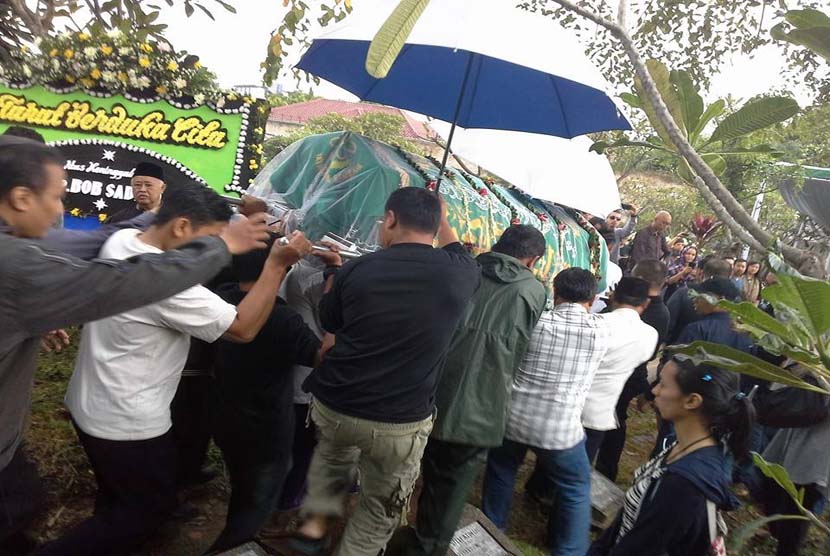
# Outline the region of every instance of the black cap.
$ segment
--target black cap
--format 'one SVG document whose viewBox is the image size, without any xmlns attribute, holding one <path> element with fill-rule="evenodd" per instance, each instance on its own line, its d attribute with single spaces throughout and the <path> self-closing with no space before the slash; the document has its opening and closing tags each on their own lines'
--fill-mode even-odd
<svg viewBox="0 0 830 556">
<path fill-rule="evenodd" d="M 147 162 L 141 162 L 135 167 L 134 176 L 144 176 L 156 178 L 163 181 L 164 177 L 163 171 L 161 167 L 153 163 Z"/>
<path fill-rule="evenodd" d="M 706 293 L 711 294 L 721 299 L 736 300 L 741 297 L 741 293 L 737 285 L 730 278 L 714 277 L 703 282 L 697 289 L 701 293 Z"/>
</svg>

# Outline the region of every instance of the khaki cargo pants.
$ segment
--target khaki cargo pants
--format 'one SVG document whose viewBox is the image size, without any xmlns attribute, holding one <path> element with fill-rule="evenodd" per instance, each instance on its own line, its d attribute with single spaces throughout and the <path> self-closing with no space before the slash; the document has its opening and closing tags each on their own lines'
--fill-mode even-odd
<svg viewBox="0 0 830 556">
<path fill-rule="evenodd" d="M 302 507 L 302 515 L 343 516 L 345 498 L 360 472 L 360 492 L 358 505 L 347 525 L 335 556 L 377 556 L 400 523 L 418 476 L 420 463 L 433 423 L 433 417 L 418 422 L 398 424 L 383 423 L 350 417 L 339 413 L 313 400 L 311 416 L 318 429 L 318 440 L 308 474 L 308 493 Z"/>
</svg>

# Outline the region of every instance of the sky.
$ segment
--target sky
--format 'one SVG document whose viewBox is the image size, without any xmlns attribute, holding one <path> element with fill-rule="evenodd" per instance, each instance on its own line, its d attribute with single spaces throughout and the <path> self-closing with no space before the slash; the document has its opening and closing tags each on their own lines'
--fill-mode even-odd
<svg viewBox="0 0 830 556">
<path fill-rule="evenodd" d="M 205 66 L 216 73 L 222 86 L 228 87 L 246 84 L 261 84 L 260 62 L 264 59 L 271 32 L 279 26 L 285 11 L 281 0 L 246 0 L 233 2 L 238 14 L 230 14 L 217 5 L 212 9 L 216 23 L 198 11 L 189 19 L 180 8 L 165 8 L 159 20 L 169 25 L 166 35 L 175 47 L 200 56 Z M 731 94 L 735 98 L 747 98 L 785 84 L 781 74 L 785 64 L 783 57 L 773 45 L 759 50 L 752 57 L 741 55 L 735 56 L 712 81 L 712 87 L 706 96 L 712 100 Z M 330 84 L 323 84 L 313 89 L 318 96 L 354 101 L 353 95 Z M 806 91 L 795 91 L 796 97 L 802 106 L 809 103 L 809 96 Z M 278 81 L 287 90 L 295 90 L 297 86 L 292 77 Z M 353 0 L 353 6 L 359 8 L 361 0 Z M 208 0 L 203 0 L 207 6 L 211 4 Z"/>
</svg>

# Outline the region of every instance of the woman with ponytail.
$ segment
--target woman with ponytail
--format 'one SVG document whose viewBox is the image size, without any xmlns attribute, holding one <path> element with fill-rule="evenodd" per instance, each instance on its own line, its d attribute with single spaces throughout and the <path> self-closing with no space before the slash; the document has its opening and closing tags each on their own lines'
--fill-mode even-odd
<svg viewBox="0 0 830 556">
<path fill-rule="evenodd" d="M 654 387 L 655 405 L 663 419 L 672 423 L 678 439 L 636 471 L 632 485 L 626 494 L 624 505 L 614 524 L 601 535 L 588 552 L 589 556 L 709 556 L 711 540 L 707 502 L 712 502 L 720 510 L 731 510 L 737 508 L 737 501 L 729 489 L 731 481 L 731 455 L 738 459 L 746 457 L 754 415 L 751 402 L 739 391 L 739 375 L 707 365 L 694 365 L 691 360 L 675 357 L 663 367 L 658 384 Z"/>
</svg>

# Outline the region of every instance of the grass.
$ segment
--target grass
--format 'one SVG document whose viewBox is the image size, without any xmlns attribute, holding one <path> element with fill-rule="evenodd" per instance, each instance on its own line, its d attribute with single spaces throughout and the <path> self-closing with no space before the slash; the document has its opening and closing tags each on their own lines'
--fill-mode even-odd
<svg viewBox="0 0 830 556">
<path fill-rule="evenodd" d="M 32 412 L 27 437 L 28 450 L 37 463 L 47 491 L 47 509 L 34 528 L 42 541 L 55 538 L 72 525 L 90 515 L 94 501 L 95 485 L 94 477 L 63 405 L 63 399 L 76 354 L 76 346 L 74 341 L 69 349 L 59 354 L 45 354 L 40 357 L 35 383 Z M 195 556 L 203 553 L 223 526 L 228 493 L 227 481 L 221 477 L 210 484 L 187 493 L 188 501 L 199 509 L 197 515 L 173 520 L 140 554 L 144 556 Z M 507 532 L 526 556 L 548 555 L 545 542 L 547 518 L 546 510 L 524 497 L 521 490 L 532 466 L 532 455 L 520 471 L 517 483 L 517 492 Z M 632 408 L 629 422 L 629 436 L 621 463 L 619 485 L 625 489 L 632 476 L 634 469 L 644 461 L 653 446 L 655 420 L 651 412 L 641 413 Z M 747 556 L 772 556 L 775 552 L 775 541 L 762 531 L 751 540 L 743 554 Z M 828 542 L 813 528 L 802 552 L 802 556 L 827 556 L 830 552 Z M 760 516 L 756 508 L 746 502 L 741 509 L 728 515 L 727 520 L 732 531 Z M 469 501 L 480 508 L 480 479 Z M 221 469 L 221 457 L 214 448 L 210 455 L 212 462 Z M 71 334 L 77 340 L 77 330 Z"/>
</svg>

